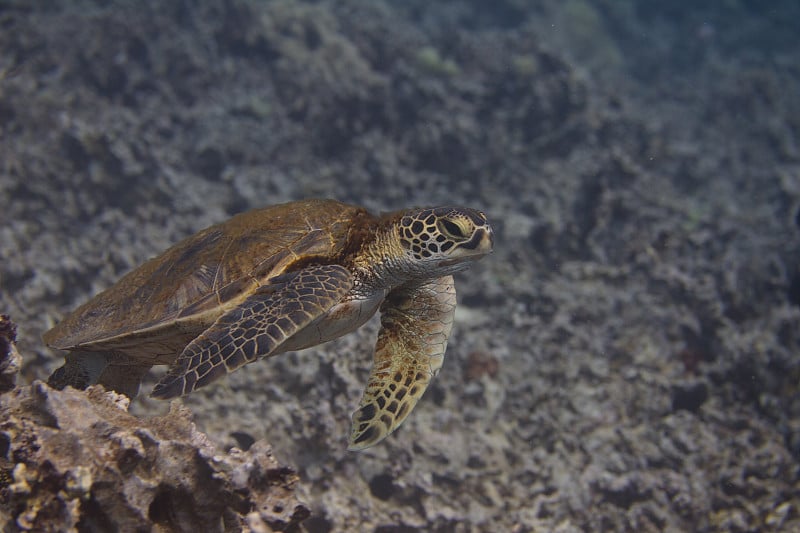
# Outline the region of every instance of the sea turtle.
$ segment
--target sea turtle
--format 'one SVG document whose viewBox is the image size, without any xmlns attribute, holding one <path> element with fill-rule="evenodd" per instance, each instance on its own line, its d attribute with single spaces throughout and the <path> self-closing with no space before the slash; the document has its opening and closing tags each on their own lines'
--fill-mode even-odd
<svg viewBox="0 0 800 533">
<path fill-rule="evenodd" d="M 456 298 L 452 275 L 493 250 L 493 232 L 483 212 L 463 207 L 414 208 L 376 217 L 363 208 L 329 200 L 304 200 L 249 211 L 195 234 L 139 267 L 74 311 L 43 336 L 47 345 L 69 351 L 64 364 L 49 377 L 49 384 L 57 389 L 69 385 L 80 389 L 96 382 L 135 398 L 142 378 L 153 364 L 170 364 L 169 370 L 151 391 L 154 398 L 165 399 L 185 395 L 259 358 L 313 346 L 339 337 L 358 328 L 380 308 L 381 327 L 375 350 L 373 370 L 359 406 L 353 417 L 349 449 L 362 449 L 380 442 L 403 422 L 441 366 L 453 320 Z"/>
</svg>

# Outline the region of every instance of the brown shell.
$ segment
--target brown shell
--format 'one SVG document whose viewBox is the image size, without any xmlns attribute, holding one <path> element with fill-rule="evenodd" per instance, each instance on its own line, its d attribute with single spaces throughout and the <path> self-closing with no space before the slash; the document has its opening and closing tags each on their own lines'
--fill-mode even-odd
<svg viewBox="0 0 800 533">
<path fill-rule="evenodd" d="M 188 334 L 190 338 L 199 333 L 192 323 L 212 320 L 226 309 L 245 298 L 268 279 L 310 263 L 331 264 L 346 264 L 348 259 L 359 247 L 363 238 L 378 220 L 362 208 L 330 200 L 306 200 L 257 209 L 235 216 L 227 221 L 206 229 L 182 241 L 129 273 L 112 286 L 77 309 L 44 335 L 45 343 L 57 349 L 71 349 L 108 344 L 135 344 L 146 339 Z"/>
</svg>

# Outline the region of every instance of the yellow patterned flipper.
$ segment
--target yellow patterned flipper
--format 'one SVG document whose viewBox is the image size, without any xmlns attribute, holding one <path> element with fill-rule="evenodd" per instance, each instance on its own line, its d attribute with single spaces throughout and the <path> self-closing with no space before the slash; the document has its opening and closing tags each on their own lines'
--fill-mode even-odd
<svg viewBox="0 0 800 533">
<path fill-rule="evenodd" d="M 353 415 L 349 450 L 359 450 L 375 445 L 397 429 L 414 407 L 442 365 L 448 339 L 452 327 L 456 301 L 456 295 L 452 276 L 444 276 L 424 284 L 397 288 L 389 294 L 381 307 L 381 328 L 376 346 L 372 372 L 358 409 Z"/>
</svg>

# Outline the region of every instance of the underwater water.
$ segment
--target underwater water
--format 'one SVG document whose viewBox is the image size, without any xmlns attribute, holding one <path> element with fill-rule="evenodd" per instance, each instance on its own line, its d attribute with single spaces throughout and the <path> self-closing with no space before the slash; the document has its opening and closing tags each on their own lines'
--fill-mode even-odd
<svg viewBox="0 0 800 533">
<path fill-rule="evenodd" d="M 0 517 L 8 530 L 161 530 L 430 531 L 800 531 L 800 4 L 794 1 L 660 2 L 647 0 L 277 1 L 238 0 L 187 2 L 90 0 L 62 3 L 0 0 L 0 312 L 14 320 L 21 367 L 16 390 L 0 393 Z M 63 363 L 64 352 L 47 347 L 41 336 L 74 309 L 182 239 L 245 210 L 308 198 L 333 198 L 378 214 L 414 206 L 463 205 L 485 212 L 494 232 L 494 253 L 454 276 L 458 304 L 443 366 L 401 428 L 367 451 L 347 451 L 351 419 L 367 383 L 380 322 L 375 316 L 356 332 L 321 345 L 259 361 L 177 401 L 189 410 L 167 414 L 170 405 L 148 395 L 166 367 L 154 368 L 127 414 L 114 413 L 97 395 L 49 392 L 39 382 Z M 174 275 L 164 274 L 157 289 L 175 284 Z"/>
</svg>

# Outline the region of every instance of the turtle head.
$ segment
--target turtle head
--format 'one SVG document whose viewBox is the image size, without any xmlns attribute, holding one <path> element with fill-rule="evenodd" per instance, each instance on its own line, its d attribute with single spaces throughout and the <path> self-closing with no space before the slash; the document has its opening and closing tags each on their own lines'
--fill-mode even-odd
<svg viewBox="0 0 800 533">
<path fill-rule="evenodd" d="M 409 210 L 401 215 L 398 225 L 398 235 L 402 248 L 413 263 L 434 272 L 439 276 L 467 268 L 469 262 L 481 258 L 493 250 L 493 231 L 484 213 L 470 208 L 450 206 Z"/>
</svg>

